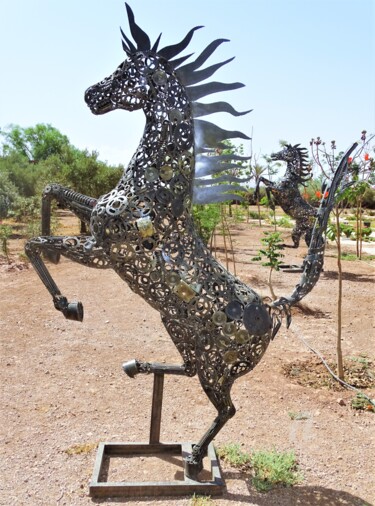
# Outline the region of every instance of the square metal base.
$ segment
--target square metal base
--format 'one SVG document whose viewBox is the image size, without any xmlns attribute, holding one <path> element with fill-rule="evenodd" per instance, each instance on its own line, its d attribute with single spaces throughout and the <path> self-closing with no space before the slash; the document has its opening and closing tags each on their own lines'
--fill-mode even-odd
<svg viewBox="0 0 375 506">
<path fill-rule="evenodd" d="M 184 480 L 164 481 L 153 481 L 137 482 L 127 481 L 113 482 L 107 481 L 109 475 L 105 471 L 105 461 L 109 461 L 110 457 L 126 457 L 164 454 L 165 455 L 179 455 L 183 458 L 192 452 L 192 443 L 131 443 L 103 442 L 99 444 L 92 479 L 89 485 L 90 497 L 132 497 L 189 495 L 195 493 L 210 495 L 221 495 L 224 491 L 225 485 L 221 475 L 218 461 L 213 444 L 209 444 L 207 457 L 209 461 L 211 479 L 199 482 L 189 479 L 184 472 Z"/>
</svg>

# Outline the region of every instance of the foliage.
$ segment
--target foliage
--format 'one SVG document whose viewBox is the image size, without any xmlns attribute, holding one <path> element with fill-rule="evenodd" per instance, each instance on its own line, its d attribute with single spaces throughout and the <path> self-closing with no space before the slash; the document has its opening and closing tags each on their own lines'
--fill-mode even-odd
<svg viewBox="0 0 375 506">
<path fill-rule="evenodd" d="M 210 496 L 200 495 L 197 494 L 193 494 L 191 501 L 191 506 L 209 506 L 213 503 Z"/>
<path fill-rule="evenodd" d="M 1 248 L 7 259 L 8 263 L 10 263 L 10 256 L 8 240 L 12 234 L 12 227 L 4 224 L 0 224 L 0 240 Z"/>
<path fill-rule="evenodd" d="M 357 393 L 355 397 L 351 400 L 351 406 L 353 409 L 360 410 L 375 412 L 375 401 L 369 402 L 369 400 L 366 396 L 361 393 Z"/>
<path fill-rule="evenodd" d="M 0 132 L 3 139 L 2 152 L 0 159 L 0 216 L 4 217 L 10 213 L 23 219 L 29 210 L 33 214 L 31 200 L 23 200 L 38 197 L 39 203 L 44 188 L 48 183 L 55 182 L 96 198 L 115 187 L 123 171 L 123 166 L 112 167 L 98 159 L 98 153 L 94 151 L 80 150 L 71 145 L 67 137 L 50 125 L 39 124 L 34 127 L 24 128 L 12 125 L 7 129 Z"/>
<path fill-rule="evenodd" d="M 0 172 L 0 219 L 7 218 L 9 211 L 12 207 L 19 195 L 16 187 L 12 181 L 9 178 L 8 174 L 5 172 Z"/>
<path fill-rule="evenodd" d="M 71 456 L 72 455 L 76 455 L 85 454 L 89 453 L 97 448 L 98 444 L 99 443 L 93 442 L 92 443 L 88 443 L 76 444 L 64 450 L 65 453 Z"/>
<path fill-rule="evenodd" d="M 251 461 L 251 455 L 242 451 L 239 444 L 233 443 L 228 444 L 218 448 L 217 451 L 218 456 L 226 462 L 233 467 L 240 468 L 244 468 L 248 467 Z"/>
<path fill-rule="evenodd" d="M 276 450 L 268 451 L 257 451 L 249 454 L 241 450 L 240 445 L 232 443 L 219 448 L 217 451 L 219 457 L 233 467 L 238 468 L 245 472 L 249 471 L 253 474 L 252 482 L 256 489 L 261 492 L 266 492 L 276 486 L 291 486 L 302 481 L 302 475 L 298 472 L 296 458 L 293 452 L 277 452 Z"/>
<path fill-rule="evenodd" d="M 293 224 L 290 218 L 286 216 L 282 216 L 276 219 L 278 227 L 279 226 L 285 228 L 293 228 Z"/>
<path fill-rule="evenodd" d="M 261 492 L 266 492 L 277 486 L 291 486 L 301 482 L 303 478 L 301 473 L 297 472 L 297 462 L 294 452 L 278 452 L 275 450 L 270 451 L 263 451 L 253 452 L 251 458 L 251 463 L 254 474 L 252 482 L 256 489 Z"/>
<path fill-rule="evenodd" d="M 369 184 L 374 182 L 374 159 L 370 157 L 369 153 L 370 149 L 375 150 L 374 146 L 371 148 L 369 143 L 374 137 L 367 141 L 367 133 L 364 129 L 361 133 L 362 145 L 354 152 L 353 157 L 348 158 L 348 164 L 350 169 L 346 183 L 346 189 L 339 195 L 336 198 L 333 214 L 335 219 L 335 224 L 328 227 L 327 236 L 336 241 L 338 252 L 337 260 L 338 280 L 337 315 L 337 325 L 336 348 L 338 376 L 340 380 L 344 380 L 344 371 L 342 347 L 342 305 L 343 291 L 342 287 L 343 283 L 341 256 L 341 230 L 340 215 L 343 211 L 344 206 L 350 202 L 355 203 L 356 209 L 356 250 L 358 258 L 361 258 L 362 250 L 362 218 L 363 195 Z M 329 152 L 324 141 L 319 137 L 312 139 L 310 143 L 312 157 L 315 164 L 321 172 L 321 175 L 328 181 L 332 179 L 336 169 L 343 156 L 343 153 L 336 154 L 336 142 L 332 139 Z M 350 229 L 346 229 L 348 234 Z"/>
<path fill-rule="evenodd" d="M 55 128 L 48 124 L 38 124 L 33 127 L 23 128 L 17 125 L 11 125 L 6 129 L 0 132 L 4 139 L 3 148 L 3 152 L 8 155 L 12 153 L 17 153 L 22 155 L 31 161 L 38 162 L 45 159 L 54 154 L 61 154 L 64 149 L 69 146 L 69 142 L 68 138 Z"/>
<path fill-rule="evenodd" d="M 266 231 L 261 241 L 265 248 L 259 250 L 258 256 L 252 258 L 253 261 L 261 261 L 263 257 L 266 257 L 267 261 L 261 264 L 264 266 L 269 266 L 271 269 L 278 270 L 281 263 L 281 258 L 285 256 L 280 252 L 282 249 L 282 245 L 283 241 L 279 232 L 268 232 Z"/>
<path fill-rule="evenodd" d="M 15 201 L 9 214 L 14 219 L 19 222 L 36 219 L 40 219 L 40 198 L 35 196 L 33 197 L 18 197 Z"/>
<path fill-rule="evenodd" d="M 196 227 L 199 234 L 203 240 L 206 245 L 209 241 L 216 227 L 220 221 L 221 215 L 220 204 L 211 204 L 207 205 L 193 205 L 193 216 Z"/>
<path fill-rule="evenodd" d="M 268 285 L 270 289 L 272 298 L 274 301 L 277 297 L 273 289 L 272 278 L 272 274 L 273 270 L 279 271 L 281 263 L 281 258 L 285 256 L 280 252 L 283 248 L 283 242 L 281 236 L 279 232 L 264 232 L 264 236 L 261 240 L 262 244 L 266 247 L 264 249 L 260 249 L 257 256 L 252 258 L 253 261 L 261 261 L 265 256 L 266 260 L 261 265 L 270 267 L 269 275 L 268 280 Z"/>
<path fill-rule="evenodd" d="M 310 418 L 310 417 L 309 413 L 302 412 L 298 412 L 290 411 L 289 413 L 288 411 L 288 416 L 289 416 L 291 420 L 298 420 L 296 421 L 302 420 L 306 420 Z"/>
</svg>

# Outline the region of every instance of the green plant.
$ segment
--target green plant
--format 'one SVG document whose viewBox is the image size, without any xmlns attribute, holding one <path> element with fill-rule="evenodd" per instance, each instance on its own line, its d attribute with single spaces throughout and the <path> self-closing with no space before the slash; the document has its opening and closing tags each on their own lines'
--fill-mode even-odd
<svg viewBox="0 0 375 506">
<path fill-rule="evenodd" d="M 343 252 L 342 252 L 341 256 L 342 260 L 353 261 L 359 260 L 358 259 L 357 255 L 353 253 Z M 362 260 L 367 261 L 371 261 L 375 259 L 375 255 L 362 255 Z"/>
<path fill-rule="evenodd" d="M 191 501 L 191 506 L 210 506 L 212 503 L 211 497 L 209 496 L 193 494 Z"/>
<path fill-rule="evenodd" d="M 278 452 L 275 450 L 270 451 L 262 451 L 254 452 L 251 457 L 251 463 L 254 475 L 252 479 L 252 482 L 256 489 L 261 492 L 266 492 L 276 486 L 291 486 L 301 482 L 303 478 L 302 474 L 298 471 L 296 458 L 294 452 Z"/>
<path fill-rule="evenodd" d="M 206 245 L 210 240 L 210 239 L 213 234 L 216 227 L 220 221 L 221 216 L 220 205 L 218 204 L 212 204 L 208 205 L 193 205 L 193 218 L 199 233 Z"/>
<path fill-rule="evenodd" d="M 242 468 L 246 467 L 250 464 L 251 460 L 251 456 L 247 453 L 242 451 L 239 444 L 233 443 L 228 444 L 218 448 L 217 451 L 218 456 L 230 465 L 237 468 Z"/>
<path fill-rule="evenodd" d="M 306 420 L 310 418 L 310 414 L 309 413 L 301 412 L 296 412 L 290 411 L 289 413 L 288 411 L 288 416 L 289 416 L 291 420 L 298 420 L 296 421 L 302 420 Z"/>
<path fill-rule="evenodd" d="M 41 199 L 37 196 L 32 197 L 19 197 L 15 202 L 9 215 L 17 221 L 19 222 L 23 221 L 36 220 L 36 219 L 40 220 L 40 213 Z"/>
<path fill-rule="evenodd" d="M 270 267 L 269 275 L 268 280 L 268 285 L 270 289 L 273 300 L 277 298 L 274 291 L 272 283 L 272 274 L 273 270 L 279 271 L 281 263 L 281 258 L 285 256 L 280 252 L 283 248 L 283 242 L 281 236 L 279 232 L 264 232 L 264 236 L 261 240 L 262 244 L 266 247 L 264 249 L 260 249 L 257 256 L 251 259 L 254 261 L 261 261 L 264 256 L 268 260 L 261 265 Z"/>
<path fill-rule="evenodd" d="M 249 210 L 248 213 L 249 218 L 256 219 L 264 219 L 266 218 L 266 214 L 264 213 L 260 213 L 260 214 L 257 212 Z"/>
<path fill-rule="evenodd" d="M 350 238 L 352 235 L 354 231 L 354 229 L 351 225 L 343 223 L 340 223 L 340 232 L 344 234 L 346 238 Z"/>
<path fill-rule="evenodd" d="M 293 228 L 293 224 L 288 216 L 282 216 L 278 218 L 276 218 L 277 225 L 284 228 Z"/>
<path fill-rule="evenodd" d="M 10 263 L 9 241 L 9 239 L 12 234 L 12 227 L 1 223 L 0 228 L 0 238 L 1 248 L 7 259 L 7 262 Z"/>
<path fill-rule="evenodd" d="M 369 402 L 369 399 L 361 393 L 357 393 L 355 397 L 351 400 L 351 407 L 354 409 L 359 410 L 370 411 L 375 412 L 374 403 L 375 402 Z"/>
<path fill-rule="evenodd" d="M 89 453 L 98 447 L 98 443 L 94 442 L 90 443 L 87 443 L 77 444 L 70 447 L 63 451 L 67 454 L 70 455 L 74 455 L 85 454 Z"/>
</svg>

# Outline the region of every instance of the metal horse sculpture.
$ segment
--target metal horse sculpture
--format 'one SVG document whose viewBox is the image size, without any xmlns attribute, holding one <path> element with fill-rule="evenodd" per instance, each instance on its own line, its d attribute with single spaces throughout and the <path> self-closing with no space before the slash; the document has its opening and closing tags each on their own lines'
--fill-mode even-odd
<svg viewBox="0 0 375 506">
<path fill-rule="evenodd" d="M 324 242 L 322 237 L 333 202 L 333 195 L 347 166 L 348 151 L 341 163 L 329 199 L 325 200 L 314 231 L 302 278 L 291 296 L 267 305 L 257 293 L 232 275 L 214 259 L 197 234 L 190 209 L 194 192 L 199 202 L 232 198 L 229 194 L 222 195 L 223 183 L 216 187 L 205 179 L 194 189 L 194 175 L 204 177 L 228 167 L 228 156 L 214 156 L 214 149 L 227 137 L 246 137 L 239 132 L 227 132 L 210 123 L 196 118 L 217 111 L 239 114 L 228 103 L 201 104 L 195 101 L 208 93 L 241 87 L 239 83 L 230 84 L 214 83 L 192 86 L 213 74 L 223 63 L 213 65 L 203 70 L 198 70 L 224 39 L 215 40 L 192 63 L 182 64 L 187 57 L 175 58 L 188 44 L 196 27 L 178 44 L 158 49 L 159 38 L 153 46 L 147 35 L 135 22 L 131 9 L 127 6 L 130 29 L 135 44 L 123 33 L 123 47 L 127 58 L 110 76 L 86 90 L 85 99 L 93 114 L 102 114 L 118 109 L 130 111 L 143 108 L 146 118 L 146 125 L 140 144 L 118 184 L 114 189 L 97 200 L 56 185 L 47 186 L 43 199 L 43 224 L 45 236 L 32 239 L 26 244 L 26 251 L 35 269 L 52 296 L 55 307 L 68 319 L 83 320 L 82 303 L 69 303 L 59 290 L 41 258 L 42 253 L 56 261 L 61 254 L 84 265 L 103 269 L 112 268 L 139 295 L 160 313 L 162 322 L 182 357 L 183 366 L 169 366 L 133 361 L 126 371 L 129 375 L 159 370 L 199 377 L 202 387 L 218 413 L 210 427 L 193 449 L 185 464 L 187 475 L 196 480 L 209 444 L 236 411 L 229 394 L 235 380 L 253 369 L 278 331 L 285 315 L 290 323 L 289 307 L 307 294 L 317 282 L 323 263 Z M 49 206 L 52 199 L 75 212 L 80 219 L 90 224 L 90 235 L 73 237 L 50 237 L 47 232 L 49 228 Z"/>
<path fill-rule="evenodd" d="M 293 146 L 289 144 L 279 152 L 271 155 L 271 159 L 275 161 L 283 161 L 287 162 L 287 169 L 285 174 L 280 182 L 274 183 L 264 177 L 260 177 L 255 192 L 257 195 L 259 191 L 259 184 L 262 183 L 266 185 L 266 193 L 273 209 L 275 204 L 280 205 L 284 212 L 295 219 L 295 226 L 292 231 L 293 248 L 298 248 L 301 236 L 304 235 L 307 246 L 311 245 L 310 244 L 314 223 L 317 213 L 317 209 L 308 204 L 301 194 L 299 188 L 300 185 L 304 185 L 311 177 L 311 166 L 307 164 L 307 150 L 304 148 L 300 148 L 298 144 Z"/>
</svg>

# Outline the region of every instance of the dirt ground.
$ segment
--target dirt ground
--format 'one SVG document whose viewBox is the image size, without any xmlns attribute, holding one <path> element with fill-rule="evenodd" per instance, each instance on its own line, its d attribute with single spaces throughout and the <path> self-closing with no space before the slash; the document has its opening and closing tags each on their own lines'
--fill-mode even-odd
<svg viewBox="0 0 375 506">
<path fill-rule="evenodd" d="M 63 292 L 71 300 L 81 300 L 86 308 L 83 324 L 66 320 L 53 307 L 50 297 L 34 271 L 19 264 L 10 267 L 3 265 L 0 271 L 1 299 L 0 313 L 2 409 L 0 415 L 0 429 L 2 444 L 2 476 L 0 482 L 0 505 L 84 506 L 93 504 L 174 505 L 191 505 L 191 498 L 91 499 L 88 490 L 96 455 L 96 444 L 101 441 L 148 442 L 153 377 L 140 375 L 132 380 L 122 372 L 122 362 L 133 359 L 180 364 L 179 356 L 160 321 L 159 315 L 130 290 L 113 272 L 85 268 L 63 259 L 60 264 L 48 267 Z M 317 384 L 313 386 L 300 383 L 284 372 L 307 360 L 317 360 L 298 337 L 303 337 L 309 345 L 319 350 L 327 360 L 335 360 L 337 274 L 335 248 L 329 245 L 326 255 L 325 269 L 318 284 L 305 301 L 315 312 L 314 316 L 296 312 L 289 330 L 283 326 L 256 369 L 235 383 L 232 397 L 238 412 L 215 439 L 216 446 L 237 442 L 248 452 L 261 449 L 294 450 L 304 479 L 300 485 L 290 488 L 278 488 L 266 494 L 256 492 L 249 477 L 223 463 L 222 470 L 227 487 L 223 496 L 211 500 L 217 506 L 246 504 L 260 506 L 370 505 L 375 503 L 374 413 L 351 409 L 352 392 Z M 344 261 L 344 286 L 343 351 L 348 360 L 357 363 L 359 359 L 374 360 L 374 261 Z M 196 379 L 166 375 L 161 433 L 162 442 L 197 441 L 214 418 L 215 412 Z M 238 224 L 233 231 L 237 275 L 264 295 L 269 293 L 265 281 L 269 269 L 251 261 L 259 249 L 261 233 L 256 222 Z M 171 480 L 181 475 L 181 462 L 170 466 L 143 457 L 132 459 L 133 466 L 121 470 L 121 461 L 110 465 L 110 479 L 143 481 L 157 479 Z M 274 273 L 275 289 L 278 295 L 288 295 L 299 279 L 300 273 Z M 307 248 L 285 250 L 285 263 L 300 264 Z M 371 398 L 375 398 L 375 388 L 365 390 Z M 19 241 L 11 241 L 12 250 L 20 246 Z M 290 230 L 283 230 L 285 237 L 290 236 Z"/>
</svg>

